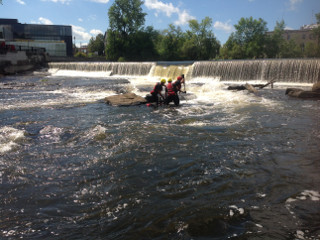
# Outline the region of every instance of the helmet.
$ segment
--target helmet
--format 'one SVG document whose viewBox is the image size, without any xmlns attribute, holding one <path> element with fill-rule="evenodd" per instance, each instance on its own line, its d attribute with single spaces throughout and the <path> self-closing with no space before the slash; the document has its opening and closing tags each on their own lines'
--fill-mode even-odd
<svg viewBox="0 0 320 240">
<path fill-rule="evenodd" d="M 170 77 L 168 80 L 168 83 L 173 81 L 172 80 Z"/>
<path fill-rule="evenodd" d="M 160 83 L 161 82 L 162 83 L 166 83 L 166 80 L 165 79 L 161 79 Z"/>
<path fill-rule="evenodd" d="M 178 75 L 177 80 L 182 80 L 182 78 L 183 77 L 179 76 Z"/>
</svg>

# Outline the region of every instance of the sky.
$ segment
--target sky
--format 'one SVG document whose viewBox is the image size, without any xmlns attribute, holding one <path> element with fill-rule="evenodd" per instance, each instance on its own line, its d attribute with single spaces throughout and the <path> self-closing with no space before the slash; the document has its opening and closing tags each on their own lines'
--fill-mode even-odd
<svg viewBox="0 0 320 240">
<path fill-rule="evenodd" d="M 286 29 L 300 29 L 301 26 L 316 23 L 315 14 L 320 12 L 320 0 L 144 0 L 143 10 L 147 15 L 145 19 L 145 26 L 152 26 L 157 30 L 163 30 L 168 28 L 169 24 L 173 24 L 181 27 L 183 31 L 189 29 L 188 24 L 188 20 L 195 19 L 200 22 L 206 17 L 212 18 L 212 31 L 221 44 L 225 43 L 232 32 L 235 31 L 234 27 L 242 17 L 247 18 L 252 17 L 256 19 L 262 18 L 267 24 L 269 31 L 272 31 L 277 21 L 285 20 Z M 115 0 L 0 0 L 0 18 L 7 18 L 18 19 L 19 23 L 36 24 L 63 25 L 71 25 L 75 41 L 77 46 L 87 44 L 91 37 L 95 37 L 98 33 L 103 33 L 109 28 L 108 10 Z"/>
</svg>

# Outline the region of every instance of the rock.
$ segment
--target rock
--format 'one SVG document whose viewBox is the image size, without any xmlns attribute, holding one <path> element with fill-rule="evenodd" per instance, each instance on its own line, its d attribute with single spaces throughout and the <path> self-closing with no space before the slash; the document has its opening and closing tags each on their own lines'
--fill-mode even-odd
<svg viewBox="0 0 320 240">
<path fill-rule="evenodd" d="M 315 83 L 314 82 L 312 89 L 313 92 L 320 92 L 320 81 Z"/>
<path fill-rule="evenodd" d="M 301 98 L 306 99 L 320 99 L 320 92 L 312 91 L 306 91 L 301 89 L 295 88 L 287 88 L 285 94 L 290 96 L 293 97 Z"/>
<path fill-rule="evenodd" d="M 127 93 L 123 94 L 115 95 L 108 97 L 105 98 L 105 102 L 108 104 L 116 106 L 128 106 L 139 105 L 147 102 L 146 99 L 133 93 Z"/>
</svg>

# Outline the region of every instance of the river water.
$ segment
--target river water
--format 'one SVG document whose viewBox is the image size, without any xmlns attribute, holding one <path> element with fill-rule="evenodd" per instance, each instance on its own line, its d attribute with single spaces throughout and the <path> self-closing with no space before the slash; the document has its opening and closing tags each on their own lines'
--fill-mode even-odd
<svg viewBox="0 0 320 240">
<path fill-rule="evenodd" d="M 1 78 L 0 86 L 0 239 L 236 239 L 320 239 L 320 101 L 309 101 L 291 98 L 285 95 L 286 83 L 276 83 L 273 89 L 265 88 L 254 94 L 243 91 L 228 91 L 226 82 L 208 78 L 187 79 L 187 94 L 179 107 L 164 107 L 154 108 L 145 106 L 115 107 L 104 103 L 103 98 L 117 93 L 131 91 L 143 96 L 150 91 L 158 79 L 145 77 L 126 77 L 68 71 L 59 71 L 52 75 L 45 72 Z M 306 84 L 298 87 L 308 89 L 311 85 Z"/>
</svg>

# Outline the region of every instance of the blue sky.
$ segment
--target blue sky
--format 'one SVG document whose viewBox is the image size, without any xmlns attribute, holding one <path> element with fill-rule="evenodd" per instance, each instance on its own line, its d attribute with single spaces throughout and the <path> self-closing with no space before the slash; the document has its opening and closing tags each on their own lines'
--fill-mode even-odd
<svg viewBox="0 0 320 240">
<path fill-rule="evenodd" d="M 299 29 L 302 25 L 316 23 L 315 14 L 320 12 L 320 0 L 144 0 L 143 11 L 147 13 L 145 26 L 152 26 L 159 31 L 168 28 L 169 23 L 179 26 L 184 30 L 188 29 L 188 20 L 193 19 L 200 21 L 206 17 L 210 17 L 213 22 L 212 30 L 219 41 L 224 44 L 234 29 L 234 25 L 237 24 L 241 17 L 249 18 L 251 16 L 256 19 L 261 18 L 268 23 L 267 28 L 272 31 L 277 21 L 285 20 L 287 29 Z M 108 10 L 115 0 L 2 0 L 2 5 L 0 5 L 0 18 L 11 18 L 18 19 L 19 23 L 38 24 L 71 25 L 72 26 L 77 45 L 87 43 L 91 37 L 106 31 L 108 27 Z"/>
</svg>

